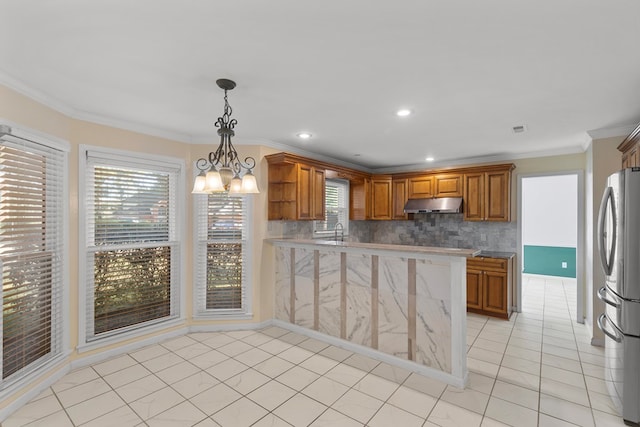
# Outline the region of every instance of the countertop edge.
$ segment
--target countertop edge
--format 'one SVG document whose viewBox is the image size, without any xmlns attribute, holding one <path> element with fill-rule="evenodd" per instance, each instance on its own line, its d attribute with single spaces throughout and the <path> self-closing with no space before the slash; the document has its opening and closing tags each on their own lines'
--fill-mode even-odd
<svg viewBox="0 0 640 427">
<path fill-rule="evenodd" d="M 271 243 L 293 244 L 331 248 L 344 248 L 359 249 L 378 250 L 435 255 L 471 258 L 480 255 L 481 251 L 473 249 L 449 248 L 405 245 L 368 243 L 335 241 L 329 240 L 274 238 L 268 238 L 264 241 Z"/>
</svg>

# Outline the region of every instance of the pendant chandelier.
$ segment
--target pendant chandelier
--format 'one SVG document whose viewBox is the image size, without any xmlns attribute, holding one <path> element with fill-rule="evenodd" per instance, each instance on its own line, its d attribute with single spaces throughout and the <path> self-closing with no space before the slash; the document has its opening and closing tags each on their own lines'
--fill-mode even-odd
<svg viewBox="0 0 640 427">
<path fill-rule="evenodd" d="M 216 151 L 209 153 L 208 159 L 203 158 L 197 159 L 196 166 L 200 173 L 196 176 L 192 194 L 208 194 L 218 192 L 227 192 L 231 195 L 252 194 L 259 193 L 256 179 L 252 172 L 256 165 L 254 157 L 247 157 L 242 161 L 232 143 L 231 138 L 235 135 L 234 128 L 237 123 L 237 119 L 231 119 L 232 109 L 228 102 L 227 91 L 235 88 L 236 82 L 226 79 L 218 79 L 216 82 L 219 87 L 224 90 L 224 106 L 223 115 L 217 119 L 215 125 L 218 129 L 217 133 L 220 137 L 220 142 Z"/>
</svg>

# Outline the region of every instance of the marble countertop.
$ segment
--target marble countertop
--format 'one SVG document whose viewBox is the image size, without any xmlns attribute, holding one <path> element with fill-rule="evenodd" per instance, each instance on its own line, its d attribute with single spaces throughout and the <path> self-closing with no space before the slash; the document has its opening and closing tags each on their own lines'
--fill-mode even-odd
<svg viewBox="0 0 640 427">
<path fill-rule="evenodd" d="M 272 243 L 296 244 L 325 247 L 334 247 L 360 249 L 377 250 L 404 252 L 433 255 L 465 257 L 467 258 L 481 255 L 481 251 L 473 249 L 452 248 L 404 245 L 389 244 L 367 243 L 313 239 L 303 239 L 271 238 L 265 240 Z"/>
<path fill-rule="evenodd" d="M 475 256 L 491 258 L 502 258 L 509 259 L 515 256 L 515 252 L 505 252 L 495 251 L 481 250 L 479 254 Z"/>
</svg>

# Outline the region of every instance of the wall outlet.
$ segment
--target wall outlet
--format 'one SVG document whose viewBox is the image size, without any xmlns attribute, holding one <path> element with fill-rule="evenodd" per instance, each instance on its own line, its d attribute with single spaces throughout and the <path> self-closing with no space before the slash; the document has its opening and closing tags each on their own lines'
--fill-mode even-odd
<svg viewBox="0 0 640 427">
<path fill-rule="evenodd" d="M 568 267 L 567 262 L 562 262 L 562 265 L 561 265 L 563 269 L 569 268 Z"/>
</svg>

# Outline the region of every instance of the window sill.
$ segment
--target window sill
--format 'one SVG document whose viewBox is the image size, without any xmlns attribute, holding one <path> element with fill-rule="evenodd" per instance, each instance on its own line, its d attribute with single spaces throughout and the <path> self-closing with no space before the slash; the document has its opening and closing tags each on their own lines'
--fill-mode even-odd
<svg viewBox="0 0 640 427">
<path fill-rule="evenodd" d="M 207 321 L 214 320 L 253 320 L 253 313 L 230 313 L 226 314 L 222 313 L 203 313 L 201 314 L 193 315 L 193 320 L 209 320 Z"/>
</svg>

